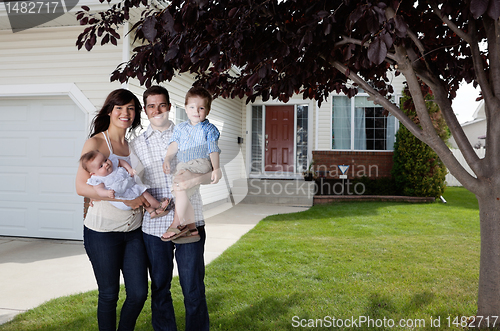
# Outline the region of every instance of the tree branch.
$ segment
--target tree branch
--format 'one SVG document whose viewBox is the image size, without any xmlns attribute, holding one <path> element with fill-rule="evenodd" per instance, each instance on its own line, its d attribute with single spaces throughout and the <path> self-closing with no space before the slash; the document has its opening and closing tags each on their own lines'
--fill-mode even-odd
<svg viewBox="0 0 500 331">
<path fill-rule="evenodd" d="M 500 78 L 500 40 L 498 22 L 493 20 L 484 14 L 483 23 L 488 41 L 489 72 L 489 81 L 493 94 L 496 96 L 500 96 L 500 81 L 498 81 Z"/>
<path fill-rule="evenodd" d="M 433 11 L 439 19 L 440 19 L 454 32 L 462 39 L 468 43 L 469 44 L 471 44 L 472 39 L 470 35 L 466 33 L 462 30 L 456 25 L 446 16 L 442 15 L 437 5 L 433 0 L 430 4 L 430 5 Z"/>
<path fill-rule="evenodd" d="M 424 96 L 422 93 L 421 86 L 415 73 L 413 66 L 413 62 L 409 60 L 404 46 L 396 46 L 396 51 L 398 66 L 398 70 L 402 72 L 406 78 L 409 89 L 423 130 L 428 139 L 435 139 L 436 137 L 440 139 L 435 131 L 434 126 L 429 115 Z M 430 140 L 424 141 L 429 144 Z"/>
<path fill-rule="evenodd" d="M 476 27 L 475 20 L 472 20 L 468 23 L 471 27 L 471 41 L 470 45 L 474 69 L 476 76 L 477 81 L 480 86 L 482 94 L 485 99 L 489 99 L 493 98 L 493 96 L 490 85 L 489 85 L 487 76 L 484 69 L 482 58 L 479 46 Z"/>
</svg>

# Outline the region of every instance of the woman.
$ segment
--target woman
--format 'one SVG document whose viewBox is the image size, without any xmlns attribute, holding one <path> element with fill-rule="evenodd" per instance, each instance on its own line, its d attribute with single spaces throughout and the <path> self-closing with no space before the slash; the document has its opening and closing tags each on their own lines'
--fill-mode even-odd
<svg viewBox="0 0 500 331">
<path fill-rule="evenodd" d="M 120 286 L 120 270 L 122 271 L 126 289 L 126 299 L 122 307 L 118 329 L 120 331 L 133 330 L 137 319 L 142 309 L 147 296 L 148 287 L 147 268 L 147 255 L 143 243 L 141 226 L 142 216 L 139 206 L 150 206 L 142 195 L 133 200 L 104 199 L 98 195 L 92 186 L 85 184 L 90 177 L 88 172 L 84 170 L 80 164 L 76 178 L 76 186 L 77 194 L 96 200 L 122 201 L 133 209 L 131 210 L 121 210 L 113 206 L 107 201 L 96 201 L 88 210 L 84 223 L 84 246 L 93 267 L 99 291 L 97 315 L 98 319 L 99 331 L 116 330 L 116 309 Z M 140 126 L 140 112 L 142 108 L 138 99 L 129 90 L 119 89 L 110 93 L 101 109 L 92 121 L 90 137 L 83 146 L 82 155 L 92 150 L 97 150 L 107 157 L 112 154 L 130 163 L 130 152 L 126 136 L 127 130 L 132 131 Z"/>
</svg>

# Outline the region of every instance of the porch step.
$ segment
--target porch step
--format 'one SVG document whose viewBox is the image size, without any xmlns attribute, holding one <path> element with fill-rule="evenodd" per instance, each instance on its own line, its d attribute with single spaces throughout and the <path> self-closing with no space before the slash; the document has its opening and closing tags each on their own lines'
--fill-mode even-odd
<svg viewBox="0 0 500 331">
<path fill-rule="evenodd" d="M 235 203 L 257 204 L 259 203 L 300 206 L 312 206 L 315 189 L 315 183 L 311 181 L 297 180 L 252 179 L 239 179 L 233 181 L 232 194 Z"/>
</svg>

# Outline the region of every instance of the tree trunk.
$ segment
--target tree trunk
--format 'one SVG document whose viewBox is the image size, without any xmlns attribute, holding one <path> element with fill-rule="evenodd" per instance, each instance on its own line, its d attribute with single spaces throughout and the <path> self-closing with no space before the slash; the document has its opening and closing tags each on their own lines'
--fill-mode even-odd
<svg viewBox="0 0 500 331">
<path fill-rule="evenodd" d="M 493 187 L 486 192 L 477 196 L 479 204 L 480 216 L 480 226 L 481 242 L 478 299 L 478 308 L 477 317 L 484 317 L 480 327 L 487 327 L 485 318 L 489 317 L 490 327 L 500 328 L 500 186 Z M 496 325 L 492 325 L 496 318 L 493 316 L 498 316 L 498 320 L 496 320 Z"/>
</svg>

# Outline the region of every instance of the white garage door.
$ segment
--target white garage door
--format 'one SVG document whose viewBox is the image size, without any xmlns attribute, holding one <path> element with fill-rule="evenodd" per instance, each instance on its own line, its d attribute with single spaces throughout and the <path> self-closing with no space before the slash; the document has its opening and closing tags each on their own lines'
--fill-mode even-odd
<svg viewBox="0 0 500 331">
<path fill-rule="evenodd" d="M 82 239 L 83 199 L 76 194 L 74 182 L 81 149 L 86 138 L 87 121 L 84 112 L 78 108 L 70 98 L 62 97 L 26 98 L 0 98 L 0 235 L 47 238 Z"/>
</svg>

